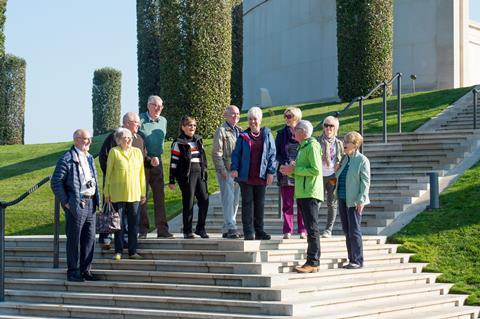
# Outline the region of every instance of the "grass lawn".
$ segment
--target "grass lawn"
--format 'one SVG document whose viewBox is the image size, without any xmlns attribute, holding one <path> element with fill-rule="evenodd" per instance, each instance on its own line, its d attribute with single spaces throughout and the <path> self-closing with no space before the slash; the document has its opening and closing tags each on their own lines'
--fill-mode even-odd
<svg viewBox="0 0 480 319">
<path fill-rule="evenodd" d="M 59 156 L 70 146 L 71 142 L 29 145 L 0 146 L 0 200 L 9 201 L 14 199 L 46 176 L 52 174 L 54 166 Z M 14 235 L 52 234 L 53 229 L 53 195 L 48 184 L 39 189 L 22 202 L 6 210 L 6 235 Z M 455 101 L 468 92 L 471 88 L 464 88 L 403 95 L 403 132 L 413 131 Z M 302 110 L 304 119 L 310 120 L 315 126 L 325 117 L 344 108 L 345 103 L 312 103 L 299 105 Z M 382 122 L 381 99 L 373 99 L 365 102 L 365 131 L 370 133 L 381 132 L 383 126 Z M 262 126 L 270 127 L 274 132 L 284 126 L 283 112 L 286 106 L 277 106 L 264 109 L 264 116 Z M 354 106 L 340 118 L 340 136 L 351 130 L 358 130 L 358 106 Z M 169 219 L 178 214 L 181 206 L 179 190 L 173 191 L 166 188 L 166 196 L 167 214 Z M 396 98 L 389 98 L 388 109 L 389 114 L 388 119 L 389 131 L 396 132 Z M 218 189 L 215 173 L 210 161 L 208 186 L 211 193 Z M 92 154 L 98 152 L 105 136 L 94 137 L 94 142 L 91 149 Z M 204 143 L 209 159 L 211 153 L 212 139 L 206 139 Z M 168 176 L 169 153 L 163 155 L 166 176 Z M 154 224 L 152 203 L 150 199 L 149 208 L 151 224 Z M 240 126 L 246 128 L 246 114 L 242 114 Z M 165 150 L 170 150 L 170 141 L 165 144 Z"/>
<path fill-rule="evenodd" d="M 402 244 L 399 251 L 404 252 L 412 252 L 416 254 L 412 257 L 413 261 L 430 263 L 425 271 L 444 273 L 439 277 L 439 282 L 451 282 L 455 284 L 450 292 L 455 293 L 470 294 L 467 303 L 473 305 L 480 305 L 480 173 L 480 161 L 475 166 L 468 170 L 446 191 L 440 195 L 440 209 L 434 210 L 427 210 L 418 215 L 410 224 L 389 239 L 390 242 Z"/>
</svg>

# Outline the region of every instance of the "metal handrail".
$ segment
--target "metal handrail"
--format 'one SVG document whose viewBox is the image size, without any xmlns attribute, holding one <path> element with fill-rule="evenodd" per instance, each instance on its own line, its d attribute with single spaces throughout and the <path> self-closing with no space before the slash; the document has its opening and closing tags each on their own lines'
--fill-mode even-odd
<svg viewBox="0 0 480 319">
<path fill-rule="evenodd" d="M 480 94 L 480 89 L 478 88 L 474 88 L 473 90 L 472 88 L 473 98 L 473 128 L 476 129 L 477 129 L 477 114 L 478 96 L 479 92 Z"/>
<path fill-rule="evenodd" d="M 17 204 L 27 197 L 32 193 L 49 181 L 50 181 L 52 176 L 51 175 L 46 177 L 32 187 L 13 201 L 7 202 L 0 201 L 0 302 L 4 302 L 5 298 L 5 227 L 5 212 L 6 208 Z M 53 268 L 59 268 L 59 245 L 60 223 L 60 203 L 57 197 L 55 195 L 54 216 L 54 230 L 53 253 Z M 92 157 L 95 159 L 100 154 L 96 154 Z"/>
<path fill-rule="evenodd" d="M 359 132 L 363 137 L 364 133 L 363 124 L 364 104 L 364 101 L 372 96 L 378 89 L 382 88 L 383 90 L 383 135 L 383 142 L 387 144 L 387 87 L 394 82 L 393 81 L 397 80 L 397 129 L 400 134 L 402 131 L 401 121 L 402 119 L 401 114 L 402 110 L 401 95 L 401 83 L 402 73 L 398 72 L 389 80 L 379 83 L 376 87 L 369 91 L 366 95 L 353 98 L 343 109 L 343 110 L 335 112 L 329 115 L 339 118 L 337 117 L 341 116 L 345 112 L 353 105 L 357 102 L 359 103 Z M 315 125 L 314 132 L 322 127 L 324 119 L 322 119 L 316 127 Z"/>
<path fill-rule="evenodd" d="M 9 202 L 0 202 L 0 302 L 3 302 L 5 299 L 5 212 L 7 207 L 17 204 L 50 180 L 52 176 L 48 176 L 43 179 L 21 195 L 17 198 Z"/>
</svg>

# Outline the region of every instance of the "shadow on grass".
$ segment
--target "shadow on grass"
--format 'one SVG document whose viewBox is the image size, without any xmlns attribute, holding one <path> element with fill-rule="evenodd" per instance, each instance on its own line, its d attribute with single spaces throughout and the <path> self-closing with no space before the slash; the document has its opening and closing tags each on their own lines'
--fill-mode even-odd
<svg viewBox="0 0 480 319">
<path fill-rule="evenodd" d="M 55 166 L 58 160 L 65 152 L 69 150 L 70 146 L 63 150 L 53 153 L 30 159 L 12 164 L 2 167 L 0 173 L 0 181 L 6 179 L 27 173 L 29 173 L 46 168 L 50 167 Z M 97 154 L 99 151 L 104 140 L 103 136 L 100 136 L 100 140 L 93 143 L 90 150 L 90 154 Z M 38 181 L 32 181 L 32 183 L 36 183 L 48 175 L 41 177 Z M 53 167 L 52 172 L 53 174 Z"/>
</svg>

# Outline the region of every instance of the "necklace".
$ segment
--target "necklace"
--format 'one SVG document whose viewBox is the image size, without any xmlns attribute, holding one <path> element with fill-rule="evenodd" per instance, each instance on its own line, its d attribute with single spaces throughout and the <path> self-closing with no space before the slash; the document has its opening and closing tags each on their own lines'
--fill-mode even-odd
<svg viewBox="0 0 480 319">
<path fill-rule="evenodd" d="M 259 137 L 261 132 L 260 131 L 256 133 L 252 131 L 250 131 L 250 132 L 252 136 L 252 137 L 256 138 Z"/>
</svg>

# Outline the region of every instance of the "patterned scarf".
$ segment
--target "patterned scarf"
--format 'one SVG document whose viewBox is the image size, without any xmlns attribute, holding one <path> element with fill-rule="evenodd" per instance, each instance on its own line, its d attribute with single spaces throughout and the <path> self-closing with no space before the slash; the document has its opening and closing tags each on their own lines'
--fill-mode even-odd
<svg viewBox="0 0 480 319">
<path fill-rule="evenodd" d="M 322 149 L 322 163 L 327 167 L 332 167 L 331 163 L 333 148 L 336 138 L 335 136 L 329 137 L 328 137 L 324 134 L 322 134 L 320 141 L 320 142 Z"/>
</svg>

